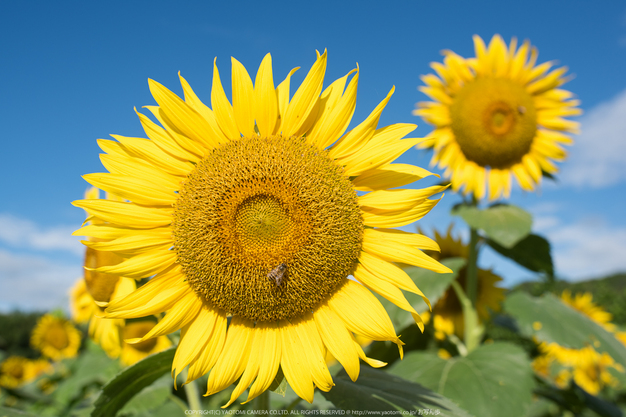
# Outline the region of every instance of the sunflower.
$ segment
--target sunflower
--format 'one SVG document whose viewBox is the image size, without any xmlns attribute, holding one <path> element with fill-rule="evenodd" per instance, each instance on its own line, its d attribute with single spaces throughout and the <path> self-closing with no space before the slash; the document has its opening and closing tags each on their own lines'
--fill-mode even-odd
<svg viewBox="0 0 626 417">
<path fill-rule="evenodd" d="M 134 344 L 123 342 L 120 358 L 121 363 L 126 366 L 129 366 L 152 354 L 169 348 L 172 344 L 166 336 L 161 336 L 145 340 Z M 140 339 L 153 329 L 158 322 L 149 318 L 144 319 L 126 322 L 122 330 L 122 338 L 129 341 Z"/>
<path fill-rule="evenodd" d="M 616 324 L 611 323 L 612 317 L 611 313 L 607 312 L 600 306 L 593 303 L 593 296 L 590 292 L 578 293 L 573 296 L 569 290 L 564 290 L 561 295 L 561 299 L 563 302 L 584 315 L 601 326 L 606 330 L 613 333 L 617 330 Z"/>
<path fill-rule="evenodd" d="M 70 321 L 48 314 L 44 314 L 38 321 L 31 335 L 31 345 L 35 348 L 42 352 L 43 355 L 53 360 L 57 360 L 75 357 L 81 344 L 81 332 L 75 328 Z"/>
<path fill-rule="evenodd" d="M 624 372 L 623 367 L 614 361 L 612 357 L 605 352 L 599 353 L 591 346 L 587 346 L 581 349 L 573 349 L 564 347 L 556 343 L 549 343 L 542 342 L 539 346 L 540 355 L 533 362 L 533 367 L 540 376 L 554 380 L 557 386 L 564 388 L 573 379 L 575 383 L 589 393 L 595 395 L 605 387 L 618 385 L 618 381 L 608 370 L 613 369 L 619 372 Z"/>
<path fill-rule="evenodd" d="M 464 328 L 464 319 L 462 305 L 453 288 L 449 287 L 433 308 L 432 312 L 435 337 L 439 340 L 445 339 L 446 335 L 455 334 L 458 338 L 463 338 Z M 491 311 L 500 311 L 501 303 L 504 299 L 504 290 L 496 285 L 503 279 L 489 270 L 478 269 L 477 275 L 478 281 L 476 308 L 479 319 L 482 322 L 488 319 Z M 451 225 L 444 236 L 437 231 L 434 231 L 435 239 L 440 248 L 440 252 L 427 252 L 434 258 L 438 260 L 455 257 L 468 258 L 469 246 L 464 244 L 461 239 L 453 236 Z M 462 287 L 466 291 L 466 269 L 462 268 L 456 279 Z M 430 321 L 431 314 L 425 311 L 425 317 Z"/>
<path fill-rule="evenodd" d="M 232 105 L 227 98 L 215 62 L 211 95 L 212 109 L 201 102 L 184 78 L 180 77 L 185 100 L 151 79 L 148 84 L 158 106 L 147 106 L 160 125 L 138 112 L 139 119 L 149 139 L 113 136 L 118 141 L 100 140 L 101 160 L 109 172 L 83 176 L 90 184 L 121 197 L 126 201 L 86 200 L 73 202 L 104 224 L 87 226 L 77 233 L 103 240 L 89 245 L 97 250 L 114 252 L 127 258 L 122 263 L 93 271 L 151 280 L 123 299 L 110 302 L 105 317 L 127 319 L 166 312 L 163 319 L 135 344 L 182 329 L 172 368 L 174 378 L 188 366 L 187 383 L 209 372 L 206 396 L 218 392 L 238 381 L 228 405 L 235 401 L 251 384 L 247 402 L 268 389 L 280 369 L 297 395 L 311 403 L 315 387 L 328 392 L 334 384 L 324 360 L 328 350 L 355 381 L 359 375 L 359 358 L 378 368 L 385 363 L 366 357 L 354 336 L 395 342 L 402 352 L 402 345 L 384 308 L 370 290 L 378 293 L 410 312 L 422 328 L 421 318 L 402 294 L 402 289 L 424 296 L 414 283 L 394 262 L 402 262 L 441 272 L 450 270 L 420 251 L 438 246 L 425 236 L 392 229 L 419 220 L 439 201 L 427 198 L 444 191 L 443 185 L 414 190 L 398 188 L 432 174 L 415 166 L 391 163 L 401 154 L 425 139 L 403 139 L 416 125 L 400 124 L 377 128 L 378 120 L 394 89 L 363 122 L 344 134 L 354 114 L 359 67 L 322 89 L 327 57 L 326 52 L 318 57 L 295 94 L 290 98 L 290 80 L 295 69 L 275 88 L 270 54 L 264 57 L 253 82 L 243 65 L 232 58 Z"/>
<path fill-rule="evenodd" d="M 10 356 L 0 364 L 0 386 L 7 388 L 17 388 L 33 380 L 43 373 L 51 370 L 52 368 L 51 364 L 47 361 L 43 359 L 36 359 L 34 360 L 19 356 Z"/>
<path fill-rule="evenodd" d="M 580 114 L 579 101 L 572 99 L 572 93 L 558 88 L 567 81 L 565 66 L 550 71 L 554 61 L 535 66 L 538 51 L 526 41 L 517 49 L 517 41 L 514 37 L 508 47 L 500 36 L 495 34 L 487 48 L 480 36 L 474 35 L 476 57 L 465 59 L 451 51 L 443 51 L 445 62 L 430 64 L 438 75 L 431 74 L 421 77 L 425 85 L 420 90 L 435 101 L 420 102 L 414 113 L 436 127 L 431 134 L 435 142 L 422 143 L 420 147 L 434 147 L 434 154 L 431 162 L 446 170 L 445 177 L 451 177 L 452 189 L 459 190 L 464 187 L 464 194 L 472 193 L 478 200 L 486 197 L 486 183 L 489 183 L 489 199 L 510 196 L 512 174 L 523 190 L 531 191 L 541 182 L 542 172 L 553 174 L 558 171 L 553 161 L 561 161 L 567 156 L 561 144 L 571 145 L 572 141 L 566 132 L 578 133 L 578 123 L 564 118 Z"/>
<path fill-rule="evenodd" d="M 93 242 L 98 242 L 102 239 L 90 239 L 82 242 L 87 246 L 84 263 L 85 269 L 84 278 L 79 278 L 70 293 L 70 309 L 74 320 L 78 323 L 89 323 L 89 336 L 112 358 L 119 358 L 122 348 L 122 341 L 120 337 L 121 329 L 124 325 L 124 320 L 118 319 L 105 319 L 101 317 L 103 310 L 99 305 L 108 303 L 111 299 L 120 298 L 129 294 L 137 288 L 134 280 L 95 271 L 99 267 L 115 265 L 122 262 L 123 258 L 112 252 L 95 250 L 88 246 Z M 85 198 L 95 200 L 99 198 L 99 190 L 92 186 L 85 194 Z M 106 225 L 97 219 L 88 218 L 89 225 L 96 224 L 104 226 Z M 113 201 L 120 201 L 122 200 L 108 193 L 107 199 Z"/>
</svg>

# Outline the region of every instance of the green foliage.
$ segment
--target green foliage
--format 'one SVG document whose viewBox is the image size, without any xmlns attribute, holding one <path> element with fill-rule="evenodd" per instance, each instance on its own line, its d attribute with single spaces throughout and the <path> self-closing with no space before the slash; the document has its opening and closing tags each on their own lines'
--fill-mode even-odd
<svg viewBox="0 0 626 417">
<path fill-rule="evenodd" d="M 474 415 L 483 417 L 523 416 L 531 403 L 534 381 L 529 359 L 525 352 L 517 346 L 506 343 L 495 343 L 480 346 L 465 357 L 457 357 L 445 360 L 430 352 L 412 352 L 406 355 L 404 360 L 393 365 L 388 372 L 421 384 L 454 401 Z"/>
<path fill-rule="evenodd" d="M 344 371 L 340 372 L 334 379 L 336 385 L 328 392 L 321 393 L 338 408 L 348 410 L 371 411 L 413 411 L 426 410 L 439 411 L 438 415 L 443 416 L 470 417 L 467 412 L 448 399 L 420 385 L 389 374 L 389 373 L 363 366 L 360 371 L 359 379 L 353 383 Z"/>
<path fill-rule="evenodd" d="M 24 412 L 13 408 L 9 408 L 0 406 L 0 417 L 38 417 L 37 415 Z"/>
<path fill-rule="evenodd" d="M 31 331 L 35 327 L 37 320 L 44 314 L 37 312 L 26 313 L 18 311 L 6 314 L 0 314 L 0 350 L 5 351 L 7 356 L 15 355 L 33 359 L 39 357 L 41 354 L 30 346 Z"/>
<path fill-rule="evenodd" d="M 556 281 L 549 289 L 550 292 L 559 295 L 565 290 L 570 290 L 573 294 L 581 292 L 590 292 L 593 296 L 593 301 L 604 308 L 608 312 L 612 314 L 613 318 L 612 322 L 619 325 L 626 325 L 626 273 L 620 273 L 601 278 L 578 282 Z M 527 282 L 517 286 L 516 289 L 525 291 L 535 296 L 543 294 L 547 289 L 545 284 L 541 282 Z"/>
<path fill-rule="evenodd" d="M 531 230 L 532 220 L 532 216 L 524 210 L 518 207 L 510 205 L 498 204 L 485 209 L 479 209 L 478 207 L 469 205 L 456 205 L 450 214 L 461 217 L 471 228 L 482 231 L 485 235 L 505 248 L 512 248 L 518 242 L 529 234 Z"/>
<path fill-rule="evenodd" d="M 170 371 L 176 348 L 171 348 L 165 351 L 152 355 L 136 364 L 125 369 L 119 373 L 108 383 L 103 387 L 99 397 L 94 404 L 95 408 L 91 414 L 92 417 L 104 417 L 113 416 L 130 400 L 142 390 L 153 383 L 166 373 Z"/>
<path fill-rule="evenodd" d="M 546 274 L 551 277 L 554 276 L 554 269 L 551 254 L 551 250 L 549 242 L 544 238 L 538 235 L 530 234 L 519 241 L 511 248 L 507 248 L 499 244 L 495 241 L 491 239 L 487 239 L 487 244 L 502 255 L 514 261 L 520 265 L 532 271 Z"/>
<path fill-rule="evenodd" d="M 617 362 L 626 368 L 626 347 L 609 332 L 584 315 L 573 309 L 551 294 L 546 294 L 538 299 L 522 292 L 515 292 L 505 300 L 505 311 L 515 318 L 521 332 L 528 336 L 535 336 L 538 340 L 550 343 L 554 342 L 565 347 L 580 349 L 591 345 L 599 352 L 606 352 Z"/>
</svg>

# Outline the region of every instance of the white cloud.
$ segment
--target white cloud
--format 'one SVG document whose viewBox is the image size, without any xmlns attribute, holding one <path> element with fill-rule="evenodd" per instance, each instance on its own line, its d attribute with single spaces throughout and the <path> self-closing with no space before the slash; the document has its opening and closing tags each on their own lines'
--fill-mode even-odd
<svg viewBox="0 0 626 417">
<path fill-rule="evenodd" d="M 564 184 L 579 187 L 587 186 L 595 188 L 601 188 L 617 184 L 626 181 L 626 89 L 614 98 L 598 105 L 591 109 L 581 120 L 582 135 L 575 137 L 574 147 L 569 148 L 570 156 L 563 166 L 563 172 L 558 176 Z"/>
<path fill-rule="evenodd" d="M 552 245 L 552 254 L 557 276 L 576 281 L 601 277 L 614 273 L 626 271 L 626 227 L 616 227 L 597 217 L 588 217 L 573 223 L 565 224 L 555 215 L 547 214 L 535 216 L 535 230 L 546 237 Z"/>
<path fill-rule="evenodd" d="M 43 311 L 58 308 L 68 309 L 68 293 L 73 284 L 82 273 L 82 269 L 80 263 L 75 265 L 59 263 L 40 256 L 28 255 L 21 255 L 0 249 L 0 284 L 2 288 L 0 295 L 0 310 L 9 311 L 14 309 Z"/>
<path fill-rule="evenodd" d="M 78 227 L 74 226 L 58 226 L 47 228 L 42 228 L 30 220 L 24 219 L 8 214 L 4 214 L 0 213 L 0 242 L 2 242 L 16 248 L 24 248 L 34 250 L 58 250 L 70 252 L 77 255 L 81 255 L 84 251 L 84 247 L 80 243 L 78 238 L 70 235 Z"/>
</svg>

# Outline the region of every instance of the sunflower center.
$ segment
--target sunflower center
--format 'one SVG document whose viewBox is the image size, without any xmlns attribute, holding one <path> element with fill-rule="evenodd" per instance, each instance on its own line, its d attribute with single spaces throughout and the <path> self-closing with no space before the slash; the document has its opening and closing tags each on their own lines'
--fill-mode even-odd
<svg viewBox="0 0 626 417">
<path fill-rule="evenodd" d="M 341 168 L 322 151 L 307 142 L 304 138 L 275 136 L 237 139 L 213 150 L 198 163 L 181 188 L 175 207 L 173 227 L 174 245 L 178 260 L 191 287 L 204 301 L 229 313 L 253 320 L 266 321 L 292 318 L 312 310 L 332 293 L 337 286 L 354 270 L 361 248 L 363 225 L 355 191 Z"/>
<path fill-rule="evenodd" d="M 454 135 L 465 157 L 479 165 L 503 169 L 521 161 L 522 157 L 529 152 L 537 129 L 536 111 L 532 96 L 519 84 L 511 80 L 499 78 L 479 78 L 464 86 L 455 97 L 450 109 Z"/>
<path fill-rule="evenodd" d="M 59 324 L 54 324 L 47 330 L 45 338 L 48 344 L 55 348 L 55 349 L 60 350 L 67 348 L 69 345 L 69 339 L 67 331 L 63 325 Z"/>
</svg>

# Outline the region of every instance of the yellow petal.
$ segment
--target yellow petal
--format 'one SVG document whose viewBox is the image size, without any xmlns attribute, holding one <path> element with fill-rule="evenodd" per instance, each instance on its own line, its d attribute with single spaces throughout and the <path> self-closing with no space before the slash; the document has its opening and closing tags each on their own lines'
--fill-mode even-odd
<svg viewBox="0 0 626 417">
<path fill-rule="evenodd" d="M 175 94 L 156 81 L 149 80 L 149 85 L 151 93 L 159 105 L 159 109 L 163 112 L 164 116 L 174 128 L 190 139 L 210 149 L 219 145 L 219 137 L 215 137 L 215 133 L 208 122 L 196 111 Z"/>
<path fill-rule="evenodd" d="M 255 118 L 254 111 L 255 107 L 254 100 L 254 92 L 251 79 L 245 67 L 238 61 L 234 58 L 231 58 L 232 66 L 232 90 L 233 108 L 234 116 L 238 130 L 246 137 L 251 137 L 255 136 L 254 125 L 255 127 Z"/>
<path fill-rule="evenodd" d="M 83 178 L 89 183 L 100 189 L 113 193 L 138 204 L 147 205 L 159 205 L 170 206 L 175 202 L 176 198 L 175 190 L 169 189 L 165 189 L 165 185 L 160 183 L 156 184 L 149 180 L 141 178 L 134 178 L 127 175 L 106 173 L 83 174 Z"/>
<path fill-rule="evenodd" d="M 310 367 L 311 374 L 314 384 L 321 390 L 327 392 L 334 386 L 330 373 L 326 364 L 324 350 L 324 345 L 317 329 L 313 315 L 310 313 L 306 313 L 303 318 L 299 319 L 294 325 L 301 342 L 301 349 L 306 353 L 308 363 Z"/>
<path fill-rule="evenodd" d="M 98 272 L 124 276 L 139 279 L 149 277 L 163 270 L 167 267 L 175 263 L 177 256 L 174 251 L 159 249 L 142 253 L 131 258 L 125 260 L 118 264 L 109 266 L 105 266 L 93 269 L 94 271 Z"/>
<path fill-rule="evenodd" d="M 282 127 L 287 109 L 289 105 L 290 81 L 291 76 L 301 67 L 297 67 L 292 69 L 283 82 L 282 81 L 276 89 L 277 93 L 279 112 L 279 119 L 277 124 L 275 128 L 275 133 L 282 131 Z"/>
<path fill-rule="evenodd" d="M 320 56 L 319 56 L 309 71 L 303 82 L 294 95 L 286 109 L 281 127 L 282 133 L 285 136 L 299 135 L 304 133 L 303 129 L 308 117 L 316 105 L 321 91 L 326 68 L 327 56 L 326 51 Z"/>
<path fill-rule="evenodd" d="M 343 321 L 348 330 L 354 333 L 365 337 L 372 340 L 385 341 L 391 341 L 397 344 L 402 344 L 395 332 L 391 321 L 387 313 L 383 307 L 373 294 L 359 283 L 348 279 L 332 296 L 328 301 L 329 306 Z"/>
<path fill-rule="evenodd" d="M 254 325 L 249 321 L 238 316 L 234 316 L 231 321 L 227 331 L 225 343 L 217 362 L 209 375 L 207 383 L 207 393 L 204 395 L 210 395 L 226 388 L 238 379 L 244 371 L 250 355 L 252 340 L 253 329 Z"/>
<path fill-rule="evenodd" d="M 377 133 L 376 128 L 382 112 L 395 90 L 393 86 L 387 95 L 370 114 L 365 120 L 343 136 L 330 150 L 329 155 L 332 158 L 343 158 L 352 155 L 364 146 Z M 405 127 L 410 125 L 391 125 L 386 129 L 398 129 L 399 126 Z M 401 138 L 408 133 L 408 132 L 400 136 Z M 410 131 L 414 130 L 415 124 L 413 127 Z M 399 129 L 403 131 L 406 129 Z"/>
<path fill-rule="evenodd" d="M 356 104 L 356 97 L 359 73 L 358 68 L 332 83 L 322 94 L 320 101 L 320 114 L 309 135 L 320 149 L 324 149 L 334 143 L 346 130 L 353 116 Z M 357 72 L 350 82 L 344 94 L 344 88 L 347 77 L 355 71 Z"/>
<path fill-rule="evenodd" d="M 389 164 L 376 169 L 366 171 L 351 181 L 358 191 L 367 191 L 384 190 L 407 185 L 431 175 L 440 176 L 420 167 L 407 164 Z"/>
<path fill-rule="evenodd" d="M 449 187 L 448 186 L 435 186 L 418 189 L 404 189 L 384 190 L 374 191 L 358 197 L 358 202 L 360 206 L 387 211 L 395 211 L 408 210 L 422 203 L 426 198 L 443 191 Z"/>
<path fill-rule="evenodd" d="M 106 222 L 123 225 L 130 224 L 137 228 L 146 229 L 162 226 L 168 226 L 172 221 L 172 210 L 166 210 L 159 208 L 144 207 L 131 203 L 108 200 L 98 200 L 89 199 L 85 200 L 77 200 L 72 203 L 75 206 L 85 209 L 88 213 L 97 217 Z"/>
<path fill-rule="evenodd" d="M 376 146 L 366 146 L 360 151 L 341 161 L 341 164 L 345 165 L 345 175 L 350 176 L 356 176 L 372 169 L 376 169 L 391 162 L 397 158 L 410 148 L 430 139 L 424 138 L 409 138 L 380 144 Z"/>
<path fill-rule="evenodd" d="M 202 307 L 202 302 L 194 292 L 190 291 L 177 302 L 168 310 L 163 318 L 147 333 L 143 337 L 134 339 L 128 339 L 127 342 L 133 344 L 145 341 L 151 338 L 165 335 L 176 331 L 185 326 L 189 323 L 196 319 Z"/>
<path fill-rule="evenodd" d="M 216 312 L 216 322 L 212 329 L 210 327 L 205 328 L 205 332 L 212 330 L 210 336 L 208 336 L 199 353 L 189 366 L 188 373 L 188 381 L 195 380 L 208 373 L 217 361 L 225 343 L 227 328 L 227 318 L 225 314 Z"/>
<path fill-rule="evenodd" d="M 136 178 L 147 179 L 158 183 L 172 192 L 176 192 L 180 187 L 180 183 L 183 178 L 175 176 L 165 173 L 159 169 L 151 165 L 142 159 L 128 156 L 117 155 L 101 154 L 100 159 L 104 167 L 111 173 L 126 175 Z M 119 145 L 117 142 L 112 142 Z"/>
<path fill-rule="evenodd" d="M 263 60 L 256 75 L 254 91 L 255 99 L 255 111 L 257 126 L 260 134 L 264 136 L 268 136 L 273 134 L 276 125 L 278 121 L 278 98 L 274 86 L 271 55 L 268 53 Z"/>
<path fill-rule="evenodd" d="M 181 76 L 179 71 L 179 76 L 184 93 L 185 98 L 185 102 L 189 104 L 192 108 L 202 116 L 209 125 L 211 132 L 211 136 L 214 140 L 207 141 L 210 146 L 214 146 L 218 143 L 225 143 L 229 140 L 228 138 L 221 129 L 218 124 L 215 116 L 212 110 L 199 99 L 186 80 Z"/>
<path fill-rule="evenodd" d="M 400 227 L 414 222 L 420 219 L 430 211 L 441 199 L 435 200 L 426 199 L 424 202 L 409 210 L 393 211 L 385 211 L 373 209 L 362 208 L 362 214 L 364 223 L 366 226 L 387 228 L 396 227 Z"/>
<path fill-rule="evenodd" d="M 359 356 L 354 346 L 351 342 L 352 336 L 347 329 L 342 319 L 334 313 L 325 302 L 315 310 L 314 315 L 315 323 L 325 345 L 329 351 L 342 365 L 351 379 L 355 382 L 358 377 L 360 369 L 359 366 Z"/>
<path fill-rule="evenodd" d="M 290 386 L 298 396 L 312 404 L 314 393 L 314 387 L 307 356 L 299 335 L 294 326 L 289 323 L 281 323 L 280 330 L 282 349 L 281 368 Z"/>
<path fill-rule="evenodd" d="M 93 249 L 101 251 L 111 251 L 119 254 L 126 255 L 136 254 L 156 249 L 169 249 L 173 244 L 170 228 L 149 229 L 146 234 L 140 233 L 121 237 L 108 241 L 82 241 L 80 242 Z"/>
<path fill-rule="evenodd" d="M 197 162 L 201 158 L 178 145 L 164 129 L 153 122 L 146 116 L 140 113 L 135 108 L 135 111 L 139 118 L 146 135 L 163 151 L 183 161 L 188 161 Z"/>
<path fill-rule="evenodd" d="M 259 342 L 259 354 L 262 359 L 259 365 L 258 375 L 255 381 L 250 388 L 248 396 L 244 404 L 250 401 L 268 389 L 275 378 L 279 367 L 282 354 L 282 345 L 280 335 L 280 330 L 276 323 L 261 324 L 257 323 L 258 336 Z"/>
<path fill-rule="evenodd" d="M 181 176 L 185 176 L 193 169 L 193 165 L 174 156 L 161 149 L 152 141 L 146 139 L 138 138 L 125 137 L 117 135 L 110 135 L 120 142 L 130 153 L 146 160 L 163 171 L 167 172 L 173 175 Z"/>
<path fill-rule="evenodd" d="M 396 229 L 364 229 L 364 239 L 373 240 L 375 241 L 382 240 L 399 243 L 415 247 L 422 250 L 440 251 L 440 248 L 436 241 L 422 234 L 407 232 Z"/>
<path fill-rule="evenodd" d="M 377 293 L 394 304 L 406 311 L 410 312 L 423 333 L 423 323 L 419 315 L 411 305 L 397 286 L 387 281 L 385 276 L 379 275 L 377 271 L 370 271 L 362 264 L 358 264 L 353 276 L 369 289 Z"/>
<path fill-rule="evenodd" d="M 447 273 L 452 272 L 450 269 L 414 247 L 397 242 L 393 242 L 385 240 L 375 240 L 363 237 L 362 249 L 366 252 L 391 262 L 399 262 L 417 266 L 437 272 L 442 273 Z"/>
<path fill-rule="evenodd" d="M 211 96 L 211 102 L 218 124 L 222 130 L 231 140 L 240 138 L 241 136 L 236 124 L 233 109 L 223 89 L 215 57 L 214 62 L 213 78 Z"/>
</svg>

